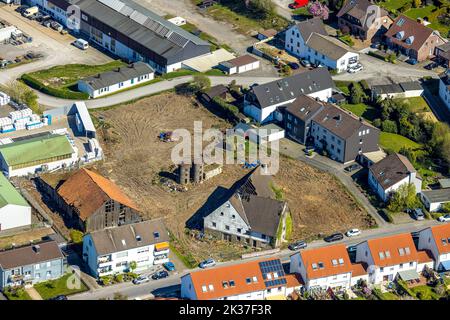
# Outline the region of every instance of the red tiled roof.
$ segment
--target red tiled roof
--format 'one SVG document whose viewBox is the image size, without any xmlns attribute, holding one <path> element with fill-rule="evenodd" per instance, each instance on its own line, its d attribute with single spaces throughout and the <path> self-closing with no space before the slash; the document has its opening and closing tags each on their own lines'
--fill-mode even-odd
<svg viewBox="0 0 450 320">
<path fill-rule="evenodd" d="M 287 288 L 293 288 L 301 286 L 305 285 L 304 284 L 304 282 L 300 274 L 287 274 L 285 278 L 286 278 L 287 284 Z"/>
<path fill-rule="evenodd" d="M 428 250 L 424 250 L 422 251 L 418 251 L 418 263 L 425 263 L 433 261 L 433 257 L 431 252 Z"/>
<path fill-rule="evenodd" d="M 401 234 L 382 238 L 367 240 L 375 265 L 382 267 L 395 265 L 419 260 L 416 248 L 412 238 L 410 234 Z"/>
<path fill-rule="evenodd" d="M 354 263 L 356 264 L 352 264 L 352 276 L 362 276 L 367 274 L 367 267 L 368 267 L 366 263 Z"/>
<path fill-rule="evenodd" d="M 431 230 L 436 243 L 439 254 L 443 254 L 450 253 L 450 224 L 443 224 L 443 225 L 432 227 Z M 444 244 L 443 239 L 447 239 L 445 243 Z"/>
<path fill-rule="evenodd" d="M 262 273 L 260 268 L 259 263 L 263 261 L 269 261 L 267 259 L 248 262 L 234 265 L 217 267 L 190 273 L 193 284 L 198 300 L 212 300 L 230 296 L 262 291 L 266 289 Z M 230 281 L 234 281 L 234 286 L 230 286 Z M 248 278 L 252 280 L 250 283 L 246 283 Z M 228 282 L 226 288 L 224 286 L 224 282 Z M 253 277 L 256 277 L 256 281 L 253 281 Z"/>
<path fill-rule="evenodd" d="M 332 276 L 334 275 L 348 273 L 352 271 L 352 266 L 345 245 L 334 245 L 315 249 L 306 250 L 300 252 L 301 257 L 306 270 L 307 277 L 310 279 L 314 279 Z"/>
<path fill-rule="evenodd" d="M 432 34 L 434 29 L 429 28 L 418 22 L 410 18 L 403 15 L 400 15 L 394 22 L 390 28 L 386 33 L 386 37 L 391 39 L 393 43 L 394 43 L 403 47 L 413 49 L 417 52 L 421 48 Z M 414 36 L 414 41 L 410 45 L 405 42 L 405 39 L 409 38 L 410 36 Z M 396 38 L 397 33 L 404 32 L 404 36 L 401 40 Z"/>
</svg>

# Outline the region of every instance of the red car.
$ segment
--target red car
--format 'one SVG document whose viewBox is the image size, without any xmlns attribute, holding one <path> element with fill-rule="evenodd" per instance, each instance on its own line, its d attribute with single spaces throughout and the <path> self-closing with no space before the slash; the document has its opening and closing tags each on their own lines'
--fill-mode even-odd
<svg viewBox="0 0 450 320">
<path fill-rule="evenodd" d="M 303 7 L 307 5 L 309 1 L 307 0 L 296 0 L 296 1 L 290 4 L 289 3 L 289 8 L 292 9 L 297 9 Z"/>
</svg>

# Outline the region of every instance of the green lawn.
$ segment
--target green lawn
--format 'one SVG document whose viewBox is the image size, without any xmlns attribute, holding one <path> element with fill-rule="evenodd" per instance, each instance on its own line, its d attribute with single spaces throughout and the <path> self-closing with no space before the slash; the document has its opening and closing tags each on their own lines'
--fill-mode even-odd
<svg viewBox="0 0 450 320">
<path fill-rule="evenodd" d="M 82 292 L 89 290 L 82 281 L 79 289 L 68 289 L 68 281 L 72 274 L 68 273 L 61 278 L 54 280 L 52 280 L 36 284 L 34 287 L 38 292 L 44 300 L 52 298 L 59 295 L 70 295 Z"/>
<path fill-rule="evenodd" d="M 32 300 L 28 293 L 26 292 L 24 288 L 14 289 L 8 288 L 3 291 L 3 293 L 7 298 L 9 300 Z"/>
<path fill-rule="evenodd" d="M 450 26 L 443 25 L 437 20 L 438 16 L 444 13 L 446 9 L 439 9 L 433 12 L 437 8 L 433 5 L 429 5 L 421 8 L 413 8 L 407 11 L 405 14 L 407 16 L 414 19 L 421 18 L 428 18 L 428 21 L 432 23 L 428 27 L 439 31 L 443 37 L 447 37 L 450 30 Z"/>
<path fill-rule="evenodd" d="M 110 71 L 122 66 L 127 65 L 123 62 L 119 60 L 105 64 L 92 66 L 93 65 L 73 64 L 56 66 L 49 69 L 37 71 L 29 74 L 30 76 L 38 81 L 56 88 L 61 88 L 69 86 L 75 84 L 79 80 L 83 78 L 95 75 L 99 73 Z"/>
<path fill-rule="evenodd" d="M 407 138 L 400 135 L 391 133 L 381 132 L 380 137 L 380 144 L 382 148 L 397 152 L 403 147 L 405 147 L 413 149 L 420 149 L 421 145 Z"/>
<path fill-rule="evenodd" d="M 385 300 L 397 300 L 400 298 L 397 295 L 391 292 L 386 292 L 382 294 Z"/>
<path fill-rule="evenodd" d="M 400 101 L 406 104 L 411 112 L 415 113 L 430 112 L 431 110 L 425 99 L 422 97 L 414 97 L 410 98 L 398 99 Z"/>
<path fill-rule="evenodd" d="M 312 17 L 312 15 L 313 14 L 309 13 L 307 6 L 292 10 L 292 14 L 295 15 L 303 17 Z"/>
<path fill-rule="evenodd" d="M 385 1 L 380 3 L 381 6 L 389 10 L 397 10 L 403 6 L 405 4 L 409 2 L 411 2 L 411 0 L 387 0 Z"/>
<path fill-rule="evenodd" d="M 411 290 L 419 299 L 419 294 L 421 295 L 420 300 L 439 300 L 440 296 L 434 292 L 433 291 L 431 287 L 426 285 L 422 285 L 424 286 L 419 286 L 411 289 Z"/>
<path fill-rule="evenodd" d="M 370 106 L 363 103 L 359 104 L 342 104 L 341 106 L 345 109 L 352 112 L 353 113 L 359 117 L 364 117 L 367 121 L 371 122 L 377 118 L 379 118 L 379 111 L 375 108 L 371 106 Z"/>
</svg>

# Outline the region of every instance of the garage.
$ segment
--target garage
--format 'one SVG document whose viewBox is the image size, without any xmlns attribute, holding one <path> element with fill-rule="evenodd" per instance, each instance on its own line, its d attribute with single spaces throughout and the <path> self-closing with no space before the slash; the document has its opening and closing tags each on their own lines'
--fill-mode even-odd
<svg viewBox="0 0 450 320">
<path fill-rule="evenodd" d="M 254 142 L 258 144 L 262 143 L 266 143 L 275 141 L 279 141 L 285 137 L 285 130 L 282 128 L 274 124 L 268 124 L 257 129 L 251 130 L 249 133 L 249 139 Z"/>
<path fill-rule="evenodd" d="M 226 73 L 230 75 L 234 74 L 238 74 L 258 69 L 260 68 L 260 61 L 252 56 L 247 54 L 234 59 L 223 62 L 220 63 L 220 69 Z"/>
</svg>

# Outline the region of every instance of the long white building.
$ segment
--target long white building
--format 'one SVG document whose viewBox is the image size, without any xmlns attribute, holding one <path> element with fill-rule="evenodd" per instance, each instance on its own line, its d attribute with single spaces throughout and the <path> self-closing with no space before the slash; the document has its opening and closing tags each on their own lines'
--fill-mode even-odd
<svg viewBox="0 0 450 320">
<path fill-rule="evenodd" d="M 83 241 L 83 257 L 84 261 L 89 268 L 91 275 L 97 278 L 103 276 L 126 272 L 131 270 L 132 263 L 135 263 L 137 272 L 148 270 L 154 266 L 169 262 L 169 235 L 161 219 L 148 221 L 111 228 L 92 232 L 84 236 Z"/>
</svg>

